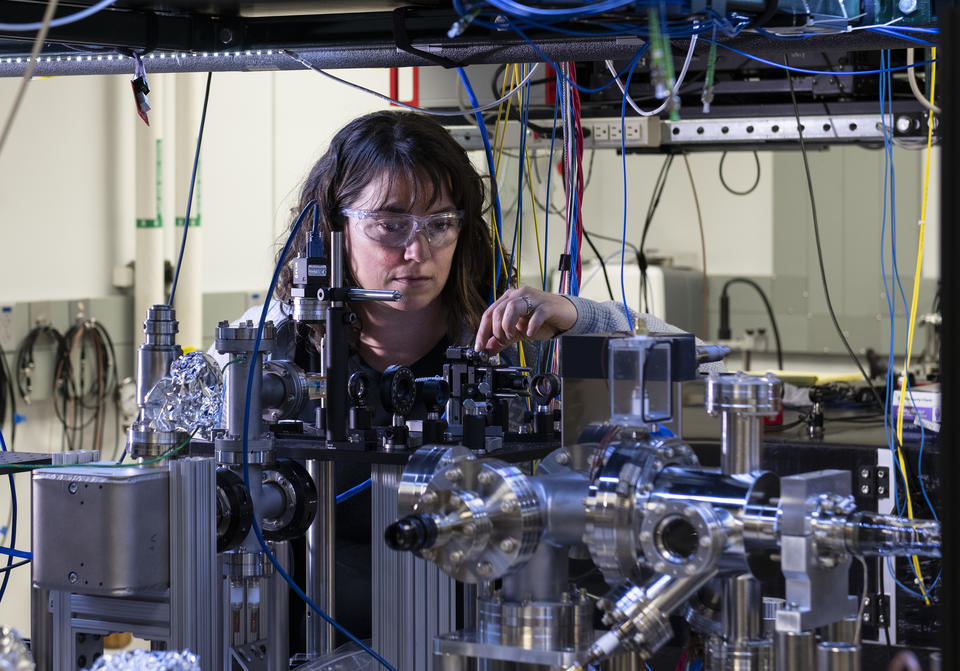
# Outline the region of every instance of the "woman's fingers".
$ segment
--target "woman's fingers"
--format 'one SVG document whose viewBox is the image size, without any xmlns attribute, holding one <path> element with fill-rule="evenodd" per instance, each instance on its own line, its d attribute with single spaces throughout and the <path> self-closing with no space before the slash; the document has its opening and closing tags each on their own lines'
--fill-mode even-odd
<svg viewBox="0 0 960 671">
<path fill-rule="evenodd" d="M 570 301 L 561 296 L 545 292 L 529 287 L 522 287 L 504 292 L 485 312 L 481 319 L 474 349 L 495 353 L 500 351 L 523 338 L 537 340 L 553 337 L 557 333 L 568 329 L 576 322 L 576 309 Z"/>
</svg>

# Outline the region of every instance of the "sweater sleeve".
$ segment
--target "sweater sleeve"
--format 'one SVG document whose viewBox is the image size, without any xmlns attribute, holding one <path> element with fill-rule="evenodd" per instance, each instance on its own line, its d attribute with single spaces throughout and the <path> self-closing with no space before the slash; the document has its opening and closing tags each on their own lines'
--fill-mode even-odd
<svg viewBox="0 0 960 671">
<path fill-rule="evenodd" d="M 577 335 L 593 333 L 605 333 L 631 330 L 631 323 L 642 319 L 649 333 L 683 333 L 683 330 L 662 320 L 654 315 L 646 313 L 636 313 L 630 309 L 630 322 L 628 322 L 624 304 L 614 301 L 598 302 L 575 296 L 563 295 L 573 304 L 577 311 L 577 321 L 564 335 Z M 698 369 L 700 373 L 723 372 L 727 370 L 723 361 L 700 364 Z M 702 339 L 696 338 L 696 345 L 704 345 Z"/>
</svg>

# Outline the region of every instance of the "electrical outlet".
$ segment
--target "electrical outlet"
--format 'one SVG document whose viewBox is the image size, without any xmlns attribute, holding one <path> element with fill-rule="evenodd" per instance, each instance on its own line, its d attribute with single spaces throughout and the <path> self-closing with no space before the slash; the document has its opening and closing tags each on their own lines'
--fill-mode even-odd
<svg viewBox="0 0 960 671">
<path fill-rule="evenodd" d="M 642 140 L 641 120 L 636 119 L 625 120 L 624 131 L 624 136 L 627 141 L 638 141 Z"/>
<path fill-rule="evenodd" d="M 619 122 L 617 123 L 609 125 L 609 139 L 619 141 L 621 138 L 621 126 Z"/>
<path fill-rule="evenodd" d="M 595 124 L 592 128 L 593 138 L 595 142 L 605 141 L 609 139 L 609 127 L 605 124 Z"/>
</svg>

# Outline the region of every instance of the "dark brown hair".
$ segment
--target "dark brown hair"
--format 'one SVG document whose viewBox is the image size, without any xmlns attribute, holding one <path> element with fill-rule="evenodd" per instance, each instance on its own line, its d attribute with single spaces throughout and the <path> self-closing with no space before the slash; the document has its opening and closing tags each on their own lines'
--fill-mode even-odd
<svg viewBox="0 0 960 671">
<path fill-rule="evenodd" d="M 483 219 L 484 197 L 483 183 L 464 150 L 439 123 L 424 115 L 410 112 L 379 111 L 354 119 L 335 135 L 326 152 L 314 165 L 303 183 L 295 216 L 313 199 L 318 202 L 320 227 L 325 242 L 329 241 L 330 230 L 342 231 L 346 222 L 339 209 L 354 206 L 362 191 L 373 181 L 384 175 L 408 181 L 418 201 L 433 204 L 445 189 L 457 209 L 464 211 L 464 220 L 452 261 L 450 275 L 439 298 L 447 316 L 447 335 L 454 340 L 465 325 L 475 331 L 486 305 L 492 279 L 490 233 Z M 277 288 L 277 296 L 282 302 L 289 303 L 292 277 L 289 260 L 304 252 L 310 229 L 308 215 L 282 269 Z M 344 263 L 347 283 L 355 284 L 348 263 Z"/>
</svg>

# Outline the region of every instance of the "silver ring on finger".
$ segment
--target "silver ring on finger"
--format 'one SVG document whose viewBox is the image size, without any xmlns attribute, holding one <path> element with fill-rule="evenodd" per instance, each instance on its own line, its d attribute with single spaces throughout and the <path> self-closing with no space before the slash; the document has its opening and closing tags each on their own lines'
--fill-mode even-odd
<svg viewBox="0 0 960 671">
<path fill-rule="evenodd" d="M 536 307 L 530 299 L 526 295 L 522 295 L 518 297 L 525 303 L 525 309 L 521 316 L 524 317 L 528 317 L 532 315 L 535 311 Z"/>
</svg>

